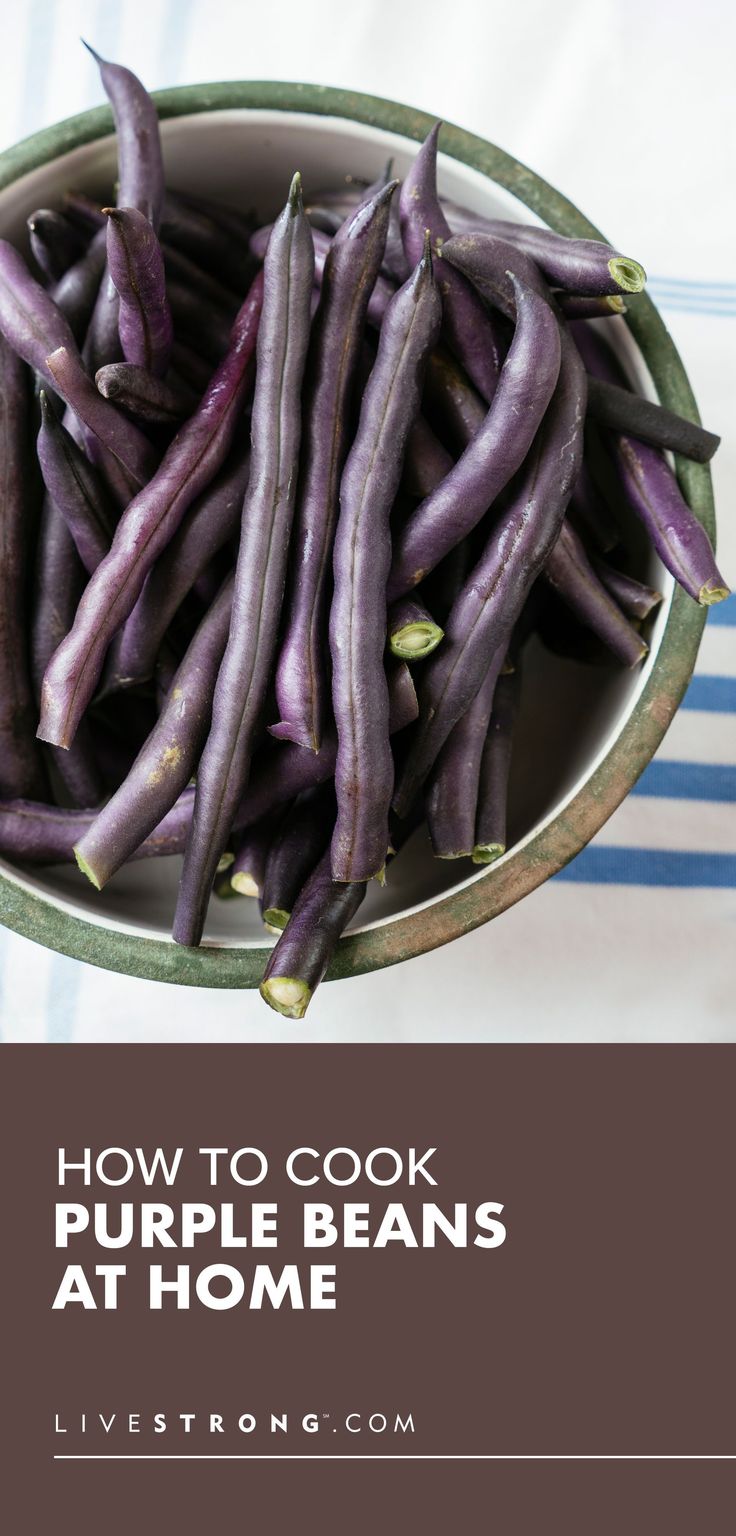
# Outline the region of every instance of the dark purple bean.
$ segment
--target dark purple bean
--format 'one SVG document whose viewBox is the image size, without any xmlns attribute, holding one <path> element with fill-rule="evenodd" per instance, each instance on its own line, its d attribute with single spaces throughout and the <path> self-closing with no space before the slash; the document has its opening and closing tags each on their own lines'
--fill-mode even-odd
<svg viewBox="0 0 736 1536">
<path fill-rule="evenodd" d="M 561 365 L 557 389 L 513 496 L 492 528 L 484 552 L 455 603 L 446 625 L 443 644 L 422 670 L 419 683 L 420 717 L 397 786 L 393 804 L 400 817 L 408 814 L 455 721 L 460 718 L 479 689 L 495 651 L 510 641 L 511 633 L 530 590 L 557 539 L 582 456 L 587 380 L 574 344 L 563 331 Z"/>
<path fill-rule="evenodd" d="M 488 733 L 483 751 L 479 780 L 474 852 L 472 861 L 477 864 L 491 864 L 507 850 L 507 808 L 509 775 L 513 736 L 520 698 L 521 671 L 518 662 L 513 669 L 502 672 L 497 681 Z"/>
<path fill-rule="evenodd" d="M 30 674 L 26 620 L 29 557 L 34 516 L 34 484 L 30 437 L 30 382 L 26 369 L 4 339 L 0 337 L 0 795 L 6 799 L 24 795 L 41 799 L 48 793 L 41 754 L 35 738 L 36 711 Z"/>
<path fill-rule="evenodd" d="M 663 600 L 662 594 L 615 568 L 597 557 L 593 557 L 592 562 L 594 568 L 604 585 L 625 613 L 633 618 L 643 621 Z"/>
<path fill-rule="evenodd" d="M 199 398 L 207 386 L 212 374 L 212 365 L 198 353 L 188 344 L 179 339 L 174 342 L 172 353 L 172 366 L 187 384 L 191 386 Z"/>
<path fill-rule="evenodd" d="M 249 473 L 249 448 L 245 440 L 237 445 L 219 474 L 189 509 L 180 527 L 152 569 L 134 609 L 114 644 L 114 668 L 118 687 L 144 681 L 152 675 L 165 633 L 184 599 L 215 554 L 238 530 Z"/>
<path fill-rule="evenodd" d="M 626 313 L 626 305 L 619 294 L 592 296 L 583 296 L 557 291 L 554 297 L 561 312 L 568 321 L 601 318 L 609 318 Z"/>
<path fill-rule="evenodd" d="M 47 492 L 66 523 L 86 572 L 92 574 L 109 550 L 116 519 L 101 478 L 62 424 L 42 391 L 40 395 L 41 425 L 37 441 L 37 454 Z"/>
<path fill-rule="evenodd" d="M 30 215 L 27 221 L 31 250 L 35 261 L 47 282 L 55 284 L 71 266 L 76 263 L 85 252 L 86 242 L 68 219 L 63 214 L 49 208 L 40 208 Z"/>
<path fill-rule="evenodd" d="M 639 263 L 618 253 L 615 248 L 602 241 L 566 237 L 548 229 L 501 220 L 488 220 L 484 227 L 492 234 L 518 247 L 533 259 L 551 284 L 574 294 L 591 296 L 641 292 L 646 282 L 646 273 Z"/>
<path fill-rule="evenodd" d="M 167 281 L 174 281 L 182 287 L 191 289 L 202 299 L 224 313 L 231 322 L 239 307 L 241 300 L 239 291 L 235 292 L 177 248 L 165 243 L 162 246 Z M 250 236 L 245 236 L 246 243 Z"/>
<path fill-rule="evenodd" d="M 243 407 L 258 328 L 262 298 L 262 282 L 257 277 L 233 327 L 231 346 L 192 418 L 181 428 L 152 479 L 128 506 L 117 528 L 110 553 L 98 568 L 84 593 L 71 631 L 51 661 L 44 681 L 40 736 L 59 745 L 68 745 L 100 678 L 105 655 L 111 639 L 133 609 L 149 570 L 175 533 L 191 503 L 217 473 L 230 448 Z"/>
<path fill-rule="evenodd" d="M 443 638 L 443 630 L 434 620 L 421 599 L 421 594 L 416 592 L 396 600 L 389 606 L 387 631 L 390 650 L 395 655 L 407 661 L 413 661 L 425 658 L 435 650 Z"/>
<path fill-rule="evenodd" d="M 274 810 L 290 802 L 302 791 L 326 782 L 334 777 L 337 749 L 337 734 L 332 729 L 325 733 L 319 752 L 288 743 L 267 749 L 257 755 L 249 782 L 235 817 L 235 825 L 242 827 L 251 825 L 270 815 Z M 418 707 L 416 691 L 409 667 L 402 661 L 389 656 L 386 666 L 389 700 L 389 731 L 392 735 L 404 729 L 417 719 Z"/>
<path fill-rule="evenodd" d="M 393 281 L 379 274 L 376 278 L 374 286 L 369 298 L 366 313 L 366 318 L 371 326 L 380 329 L 388 306 L 396 290 L 396 285 Z M 331 238 L 314 229 L 313 236 L 315 259 L 314 275 L 316 284 L 321 284 L 331 244 Z M 250 249 L 259 260 L 263 259 L 270 235 L 272 226 L 267 225 L 256 231 L 251 238 Z"/>
<path fill-rule="evenodd" d="M 230 577 L 202 621 L 176 673 L 163 710 L 123 783 L 75 848 L 78 865 L 94 885 L 100 890 L 167 814 L 192 777 L 210 721 L 213 688 L 229 631 L 233 581 Z"/>
<path fill-rule="evenodd" d="M 38 865 L 74 863 L 76 845 L 86 837 L 98 814 L 96 809 L 65 809 L 52 807 L 28 800 L 17 799 L 0 804 L 0 854 L 14 861 Z M 181 854 L 184 848 L 192 811 L 194 791 L 186 788 L 176 804 L 130 857 L 136 859 Z"/>
<path fill-rule="evenodd" d="M 717 566 L 708 535 L 683 497 L 674 474 L 661 452 L 626 435 L 616 434 L 612 439 L 617 472 L 630 505 L 644 525 L 661 560 L 681 586 L 700 604 L 709 606 L 728 597 L 729 590 Z M 608 382 L 619 384 L 622 371 L 606 343 L 589 326 L 581 325 L 574 329 L 575 342 L 590 372 Z"/>
<path fill-rule="evenodd" d="M 441 258 L 467 277 L 484 297 L 508 319 L 515 320 L 515 279 L 552 304 L 551 292 L 541 272 L 528 254 L 497 236 L 482 232 L 474 235 L 459 235 L 443 242 Z"/>
<path fill-rule="evenodd" d="M 167 191 L 161 233 L 165 241 L 184 253 L 233 289 L 238 296 L 246 291 L 253 278 L 253 266 L 248 247 L 249 225 L 237 236 L 232 228 L 226 228 L 205 211 L 172 191 Z"/>
<path fill-rule="evenodd" d="M 648 647 L 622 612 L 588 560 L 582 541 L 569 522 L 564 520 L 558 540 L 547 558 L 544 570 L 545 579 L 581 622 L 593 631 L 623 664 L 632 669 L 647 655 Z"/>
<path fill-rule="evenodd" d="M 179 424 L 196 408 L 197 396 L 188 386 L 173 379 L 170 372 L 166 380 L 156 378 L 144 368 L 127 362 L 121 362 L 102 367 L 96 374 L 95 381 L 97 389 L 104 398 L 114 401 L 119 407 L 142 420 L 158 424 Z"/>
<path fill-rule="evenodd" d="M 502 646 L 494 655 L 484 681 L 465 712 L 452 728 L 429 775 L 425 791 L 425 811 L 434 853 L 437 858 L 450 859 L 472 856 L 475 844 L 475 828 L 482 755 L 487 735 L 497 680 L 505 659 L 505 650 Z"/>
<path fill-rule="evenodd" d="M 49 291 L 51 297 L 68 322 L 77 345 L 82 343 L 93 312 L 106 260 L 106 230 L 101 228 L 96 233 L 82 256 L 59 279 Z"/>
<path fill-rule="evenodd" d="M 278 812 L 276 817 L 268 817 L 250 826 L 235 836 L 235 855 L 230 874 L 231 883 L 236 894 L 261 899 L 267 857 L 277 824 L 282 818 Z"/>
<path fill-rule="evenodd" d="M 472 287 L 459 272 L 443 270 L 441 276 L 444 333 L 447 343 L 464 367 L 473 383 L 487 402 L 492 400 L 501 364 L 500 340 L 492 319 Z M 437 195 L 437 143 L 441 124 L 437 123 L 431 131 L 418 153 L 402 185 L 399 203 L 402 239 L 407 260 L 412 264 L 419 260 L 427 228 L 431 233 L 433 251 L 452 234 Z"/>
<path fill-rule="evenodd" d="M 391 302 L 382 327 L 376 361 L 364 392 L 358 429 L 341 479 L 339 515 L 333 551 L 334 590 L 330 614 L 333 708 L 339 738 L 335 777 L 338 812 L 332 843 L 332 872 L 337 881 L 377 878 L 384 868 L 388 843 L 388 821 L 394 773 L 388 726 L 388 698 L 383 661 L 386 638 L 386 586 L 391 560 L 390 512 L 399 486 L 408 431 L 419 410 L 426 360 L 438 338 L 442 308 L 427 240 L 417 269 Z"/>
<path fill-rule="evenodd" d="M 156 470 L 157 458 L 154 448 L 141 431 L 109 402 L 103 399 L 82 367 L 77 355 L 66 347 L 62 346 L 50 353 L 46 360 L 46 373 L 54 389 L 102 447 L 112 454 L 128 476 L 139 486 L 145 486 Z"/>
<path fill-rule="evenodd" d="M 30 273 L 20 253 L 6 241 L 0 239 L 0 330 L 16 353 L 55 388 L 55 382 L 47 367 L 47 357 L 58 348 L 66 348 L 79 371 L 81 367 L 78 350 L 68 322 L 51 297 Z"/>
<path fill-rule="evenodd" d="M 212 725 L 198 771 L 195 811 L 183 869 L 173 933 L 177 943 L 199 944 L 215 867 L 229 835 L 234 815 L 248 778 L 256 730 L 260 722 L 276 650 L 299 461 L 301 388 L 310 330 L 310 306 L 314 261 L 311 231 L 303 212 L 300 177 L 294 176 L 286 206 L 274 227 L 263 270 L 264 294 L 252 415 L 251 473 L 244 503 L 230 637 L 217 682 L 213 704 Z"/>
<path fill-rule="evenodd" d="M 326 664 L 330 558 L 338 512 L 340 481 L 349 442 L 350 412 L 368 299 L 374 285 L 384 251 L 390 200 L 397 183 L 391 182 L 358 209 L 341 228 L 330 246 L 306 364 L 304 422 L 299 485 L 295 513 L 287 621 L 277 666 L 275 685 L 280 721 L 273 734 L 317 750 L 329 712 L 329 676 Z"/>
<path fill-rule="evenodd" d="M 560 333 L 558 323 L 547 302 L 514 277 L 516 324 L 513 340 L 500 374 L 494 397 L 483 424 L 448 475 L 407 520 L 395 541 L 388 590 L 389 600 L 404 594 L 421 581 L 458 542 L 470 533 L 525 460 L 553 393 L 560 370 Z"/>
<path fill-rule="evenodd" d="M 329 849 L 318 864 L 299 896 L 290 918 L 269 959 L 260 988 L 261 995 L 269 1005 L 284 1016 L 293 1019 L 302 1019 L 314 992 L 320 984 L 339 939 L 366 895 L 366 882 L 338 883 L 332 879 Z"/>
<path fill-rule="evenodd" d="M 109 203 L 109 197 L 98 200 L 77 189 L 68 189 L 64 191 L 62 200 L 65 214 L 83 230 L 92 235 L 106 225 L 106 220 L 102 210 L 103 203 Z"/>
<path fill-rule="evenodd" d="M 118 328 L 124 359 L 147 370 L 158 378 L 163 377 L 168 367 L 173 339 L 173 325 L 166 290 L 163 256 L 154 230 L 148 219 L 134 208 L 119 207 L 102 210 L 108 215 L 107 252 L 108 268 L 119 297 Z"/>
<path fill-rule="evenodd" d="M 600 493 L 589 462 L 593 449 L 589 422 L 586 428 L 586 449 L 571 501 L 571 511 L 583 528 L 592 538 L 596 546 L 605 554 L 620 544 L 620 534 L 610 509 Z"/>
<path fill-rule="evenodd" d="M 335 800 L 332 784 L 306 791 L 300 796 L 274 833 L 267 853 L 261 899 L 261 911 L 265 924 L 272 929 L 284 930 L 300 893 L 329 844 L 335 818 Z"/>
<path fill-rule="evenodd" d="M 468 445 L 485 420 L 488 408 L 454 359 L 441 348 L 433 354 L 428 363 L 425 389 L 426 407 L 430 421 L 438 430 L 446 434 L 452 448 L 459 453 Z"/>
<path fill-rule="evenodd" d="M 409 495 L 423 498 L 429 495 L 453 467 L 454 460 L 435 434 L 424 416 L 419 415 L 413 424 L 407 442 L 402 478 L 402 486 Z"/>
<path fill-rule="evenodd" d="M 31 633 L 32 675 L 35 699 L 40 700 L 42 681 L 49 660 L 69 629 L 84 585 L 84 572 L 66 523 L 56 507 L 46 496 L 40 528 L 34 587 Z M 88 723 L 83 721 L 77 737 L 69 752 L 49 746 L 47 752 L 68 799 L 73 805 L 85 807 L 99 804 L 103 797 L 103 783 L 98 770 Z"/>
<path fill-rule="evenodd" d="M 194 343 L 203 356 L 214 365 L 220 361 L 227 347 L 232 321 L 224 312 L 213 308 L 203 296 L 178 282 L 170 281 L 168 285 L 168 293 L 177 341 L 182 337 Z"/>
<path fill-rule="evenodd" d="M 252 214 L 215 199 L 177 189 L 174 195 L 178 204 L 190 208 L 212 220 L 218 228 L 229 234 L 234 240 L 247 243 L 254 222 Z"/>
<path fill-rule="evenodd" d="M 138 78 L 129 69 L 100 57 L 89 44 L 84 44 L 97 62 L 103 87 L 111 104 L 117 139 L 118 167 L 118 202 L 120 206 L 137 209 L 158 229 L 163 207 L 165 190 L 163 161 L 157 112 L 154 103 Z"/>
<path fill-rule="evenodd" d="M 600 423 L 614 431 L 625 433 L 652 446 L 672 450 L 700 463 L 708 463 L 713 456 L 721 441 L 719 436 L 647 399 L 613 383 L 592 377 L 589 382 L 588 403 L 589 414 Z"/>
</svg>

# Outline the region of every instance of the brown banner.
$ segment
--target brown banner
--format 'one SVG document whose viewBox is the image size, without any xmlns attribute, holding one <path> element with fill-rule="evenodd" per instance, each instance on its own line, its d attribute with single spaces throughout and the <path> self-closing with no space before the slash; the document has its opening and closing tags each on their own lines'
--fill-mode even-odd
<svg viewBox="0 0 736 1536">
<path fill-rule="evenodd" d="M 236 1530 L 238 1511 L 266 1512 L 300 1510 L 299 1530 L 360 1530 L 396 1497 L 410 1501 L 425 1530 L 448 1529 L 464 1506 L 504 1512 L 504 1529 L 603 1532 L 616 1509 L 630 1511 L 617 1530 L 718 1531 L 735 1489 L 736 1245 L 733 1218 L 736 1056 L 730 1047 L 42 1047 L 7 1047 L 0 1062 L 5 1234 L 2 1271 L 4 1495 L 12 1533 L 151 1531 L 211 1529 L 214 1509 Z M 304 1207 L 332 1207 L 314 1214 L 314 1231 L 336 1229 L 332 1246 L 304 1247 Z M 532 1508 L 550 1509 L 549 1499 L 564 1501 L 568 1520 L 533 1525 Z M 177 1177 L 143 1176 L 159 1147 Z M 632 1512 L 640 1491 L 663 1515 L 638 1523 Z M 70 1164 L 90 1159 L 90 1180 L 77 1168 L 58 1181 L 59 1147 Z M 169 1513 L 164 1523 L 143 1512 L 152 1502 Z M 55 1245 L 55 1206 L 67 1240 Z M 314 1524 L 304 1516 L 307 1499 L 317 1500 Z"/>
</svg>

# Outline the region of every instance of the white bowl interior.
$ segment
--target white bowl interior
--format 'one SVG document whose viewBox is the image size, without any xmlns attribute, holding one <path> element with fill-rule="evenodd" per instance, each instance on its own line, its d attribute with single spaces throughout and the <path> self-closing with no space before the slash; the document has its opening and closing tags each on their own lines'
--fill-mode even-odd
<svg viewBox="0 0 736 1536">
<path fill-rule="evenodd" d="M 227 110 L 167 120 L 161 125 L 169 185 L 257 211 L 265 222 L 282 206 L 293 170 L 300 169 L 307 193 L 340 184 L 348 174 L 371 181 L 391 155 L 397 176 L 403 176 L 417 146 L 398 135 L 345 120 L 270 111 Z M 515 746 L 509 826 L 516 847 L 557 814 L 579 789 L 618 736 L 654 663 L 665 623 L 673 583 L 634 525 L 626 533 L 639 561 L 638 574 L 667 596 L 653 624 L 648 661 L 632 675 L 619 667 L 582 664 L 553 655 L 536 642 L 525 669 L 521 713 Z M 122 870 L 101 894 L 73 867 L 57 867 L 31 875 L 0 863 L 10 877 L 89 921 L 150 937 L 169 939 L 180 860 L 171 858 L 136 863 Z M 115 175 L 115 140 L 109 138 L 61 155 L 0 193 L 0 234 L 25 246 L 25 219 L 34 208 L 57 205 L 65 188 L 77 188 L 96 195 L 108 194 Z M 476 879 L 494 877 L 465 863 L 434 860 L 424 834 L 418 834 L 393 868 L 386 887 L 372 886 L 355 927 L 376 926 L 423 907 Z M 522 203 L 475 171 L 441 155 L 439 188 L 449 196 L 485 215 L 537 222 Z M 205 939 L 208 943 L 251 946 L 265 942 L 256 902 L 211 900 Z M 605 320 L 605 331 L 633 364 L 643 391 L 654 397 L 650 380 L 622 320 Z"/>
</svg>

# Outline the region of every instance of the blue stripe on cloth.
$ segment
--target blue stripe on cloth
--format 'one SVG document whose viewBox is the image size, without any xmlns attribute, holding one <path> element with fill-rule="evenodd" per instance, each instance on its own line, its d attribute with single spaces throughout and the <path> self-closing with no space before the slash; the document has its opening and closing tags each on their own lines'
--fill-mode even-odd
<svg viewBox="0 0 736 1536">
<path fill-rule="evenodd" d="M 661 286 L 671 286 L 679 289 L 713 292 L 736 293 L 736 282 L 728 280 L 713 281 L 700 279 L 679 278 L 657 274 L 650 274 L 648 279 L 649 283 Z"/>
<path fill-rule="evenodd" d="M 647 767 L 630 792 L 635 795 L 684 800 L 695 800 L 719 803 L 736 803 L 736 765 L 702 764 L 655 759 Z"/>
<path fill-rule="evenodd" d="M 680 706 L 685 709 L 730 713 L 736 711 L 736 678 L 698 674 L 693 677 Z"/>
<path fill-rule="evenodd" d="M 736 888 L 736 854 L 691 852 L 591 845 L 584 849 L 573 861 L 557 874 L 554 878 L 576 883 L 694 888 Z"/>
<path fill-rule="evenodd" d="M 701 316 L 736 319 L 736 307 L 732 308 L 696 303 L 691 303 L 685 300 L 680 301 L 670 297 L 655 288 L 650 288 L 650 296 L 657 305 L 674 313 L 689 313 Z"/>
<path fill-rule="evenodd" d="M 709 608 L 707 619 L 708 624 L 731 626 L 736 626 L 736 593 L 725 600 Z"/>
</svg>

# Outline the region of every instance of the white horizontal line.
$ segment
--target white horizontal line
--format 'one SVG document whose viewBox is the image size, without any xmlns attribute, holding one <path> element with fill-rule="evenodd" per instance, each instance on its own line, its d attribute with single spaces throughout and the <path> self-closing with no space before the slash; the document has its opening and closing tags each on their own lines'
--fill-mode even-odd
<svg viewBox="0 0 736 1536">
<path fill-rule="evenodd" d="M 223 1460 L 358 1460 L 362 1461 L 387 1460 L 452 1460 L 525 1461 L 695 1461 L 736 1460 L 736 1454 L 699 1454 L 687 1455 L 665 1454 L 644 1455 L 572 1454 L 403 1454 L 362 1454 L 358 1453 L 326 1454 L 243 1453 L 239 1454 L 121 1454 L 106 1454 L 54 1455 L 54 1461 L 129 1461 L 152 1460 L 160 1461 Z"/>
<path fill-rule="evenodd" d="M 723 765 L 736 765 L 736 715 L 716 714 L 695 710 L 678 710 L 658 750 L 658 757 L 668 760 Z"/>
</svg>

